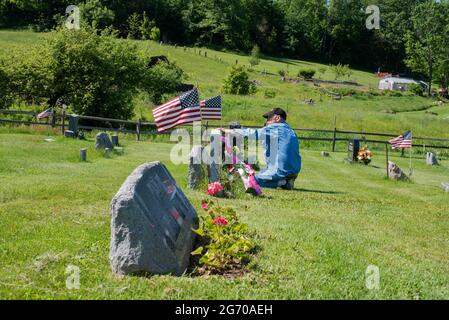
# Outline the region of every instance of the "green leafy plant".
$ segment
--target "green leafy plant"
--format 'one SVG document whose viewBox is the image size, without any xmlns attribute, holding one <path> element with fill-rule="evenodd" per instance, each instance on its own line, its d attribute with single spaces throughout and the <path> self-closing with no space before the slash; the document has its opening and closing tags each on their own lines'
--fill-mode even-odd
<svg viewBox="0 0 449 320">
<path fill-rule="evenodd" d="M 252 50 L 251 53 L 251 57 L 249 61 L 251 66 L 254 68 L 255 66 L 259 65 L 260 61 L 260 48 L 256 45 L 255 45 Z"/>
<path fill-rule="evenodd" d="M 264 91 L 264 97 L 268 99 L 269 98 L 275 98 L 276 96 L 276 92 L 277 91 L 268 89 Z"/>
<path fill-rule="evenodd" d="M 199 229 L 193 230 L 199 237 L 199 242 L 197 247 L 191 254 L 196 257 L 200 267 L 197 271 L 201 274 L 223 274 L 239 270 L 250 261 L 252 253 L 254 253 L 255 245 L 253 238 L 253 234 L 250 233 L 247 225 L 240 222 L 237 213 L 232 208 L 222 207 L 209 200 L 203 200 L 202 207 L 208 214 L 200 217 Z"/>
<path fill-rule="evenodd" d="M 232 94 L 245 95 L 255 93 L 257 89 L 254 83 L 250 82 L 249 79 L 248 73 L 245 67 L 241 66 L 234 66 L 231 70 L 228 76 L 224 79 L 223 89 L 225 93 Z"/>
<path fill-rule="evenodd" d="M 339 64 L 331 66 L 331 69 L 334 74 L 335 78 L 335 80 L 337 80 L 346 76 L 347 77 L 349 78 L 352 74 L 352 72 L 350 69 L 348 64 L 344 65 L 343 66 L 340 62 Z"/>
<path fill-rule="evenodd" d="M 419 84 L 418 84 L 413 83 L 408 86 L 408 91 L 409 91 L 414 94 L 419 96 L 423 96 L 424 95 L 424 91 L 423 87 Z"/>
<path fill-rule="evenodd" d="M 298 77 L 301 77 L 306 80 L 312 79 L 316 72 L 315 70 L 311 69 L 301 69 L 298 73 Z"/>
</svg>

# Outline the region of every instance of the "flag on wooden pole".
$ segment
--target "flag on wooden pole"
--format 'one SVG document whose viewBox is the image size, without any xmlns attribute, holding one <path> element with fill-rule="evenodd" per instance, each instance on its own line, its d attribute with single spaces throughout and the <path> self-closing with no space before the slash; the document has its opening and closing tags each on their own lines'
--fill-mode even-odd
<svg viewBox="0 0 449 320">
<path fill-rule="evenodd" d="M 199 102 L 198 90 L 196 88 L 161 105 L 153 110 L 153 116 L 157 126 L 158 131 L 162 132 L 182 124 L 188 123 L 201 120 L 201 112 Z"/>
</svg>

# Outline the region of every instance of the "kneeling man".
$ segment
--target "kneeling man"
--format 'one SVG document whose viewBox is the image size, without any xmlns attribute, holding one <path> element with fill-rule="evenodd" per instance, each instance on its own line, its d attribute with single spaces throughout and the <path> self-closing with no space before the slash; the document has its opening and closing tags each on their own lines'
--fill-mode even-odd
<svg viewBox="0 0 449 320">
<path fill-rule="evenodd" d="M 293 129 L 286 122 L 287 116 L 286 112 L 280 108 L 275 108 L 262 116 L 267 119 L 265 125 L 262 129 L 256 130 L 256 136 L 264 142 L 265 149 L 266 167 L 261 170 L 256 176 L 257 181 L 261 187 L 272 188 L 280 187 L 289 190 L 293 189 L 295 180 L 301 169 L 301 158 L 299 150 L 299 141 Z M 236 131 L 246 136 L 253 130 L 249 129 L 237 129 Z"/>
</svg>

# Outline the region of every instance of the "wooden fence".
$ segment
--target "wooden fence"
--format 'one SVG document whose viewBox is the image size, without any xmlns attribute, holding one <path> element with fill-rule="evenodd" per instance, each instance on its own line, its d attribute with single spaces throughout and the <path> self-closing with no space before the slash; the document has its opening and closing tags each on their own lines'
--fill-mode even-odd
<svg viewBox="0 0 449 320">
<path fill-rule="evenodd" d="M 4 110 L 0 109 L 0 115 L 23 115 L 31 117 L 37 121 L 25 120 L 6 119 L 2 116 L 0 118 L 1 123 L 49 126 L 55 128 L 60 128 L 63 135 L 68 127 L 67 118 L 76 117 L 80 120 L 86 120 L 90 122 L 102 122 L 103 126 L 96 126 L 79 124 L 78 128 L 82 130 L 95 130 L 117 132 L 131 134 L 135 134 L 138 141 L 140 140 L 142 135 L 169 135 L 171 131 L 161 133 L 156 130 L 156 124 L 152 122 L 145 122 L 141 120 L 134 121 L 88 116 L 75 115 L 62 113 L 62 114 L 53 113 L 45 122 L 37 120 L 37 112 L 10 110 Z M 335 125 L 335 129 L 324 129 L 294 128 L 298 133 L 298 138 L 302 140 L 317 141 L 327 141 L 332 143 L 332 150 L 334 153 L 337 141 L 349 141 L 348 135 L 358 135 L 363 142 L 387 144 L 390 139 L 398 136 L 398 134 L 342 130 L 337 129 Z M 423 142 L 421 143 L 413 143 L 413 147 L 445 149 L 449 149 L 449 139 L 445 138 L 425 137 L 413 137 L 413 140 Z M 327 134 L 331 137 L 303 135 L 303 133 L 312 133 Z M 211 124 L 206 124 L 210 128 L 219 128 L 219 125 Z M 367 139 L 366 136 L 371 137 L 381 137 L 386 139 L 381 140 L 374 138 Z M 261 128 L 257 126 L 244 126 L 248 128 Z M 345 134 L 345 138 L 340 136 Z M 113 122 L 116 126 L 112 126 Z"/>
</svg>

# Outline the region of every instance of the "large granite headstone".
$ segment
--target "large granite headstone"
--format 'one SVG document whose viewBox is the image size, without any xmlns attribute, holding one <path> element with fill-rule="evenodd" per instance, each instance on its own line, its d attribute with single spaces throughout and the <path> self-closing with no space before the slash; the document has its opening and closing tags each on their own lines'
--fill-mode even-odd
<svg viewBox="0 0 449 320">
<path fill-rule="evenodd" d="M 394 163 L 390 161 L 388 161 L 388 174 L 390 179 L 395 180 L 408 180 L 408 176 Z"/>
<path fill-rule="evenodd" d="M 127 178 L 111 202 L 111 234 L 110 253 L 109 257 L 113 272 L 118 275 L 139 274 L 145 273 L 182 275 L 187 269 L 189 265 L 189 260 L 195 238 L 192 228 L 197 228 L 197 214 L 164 165 L 159 162 L 142 164 Z"/>
<path fill-rule="evenodd" d="M 429 165 L 439 165 L 438 161 L 435 154 L 431 152 L 427 152 L 426 155 L 426 164 Z"/>
<path fill-rule="evenodd" d="M 104 132 L 103 132 L 96 134 L 96 138 L 95 149 L 108 149 L 112 150 L 113 148 L 113 147 L 112 143 L 108 134 Z"/>
</svg>

